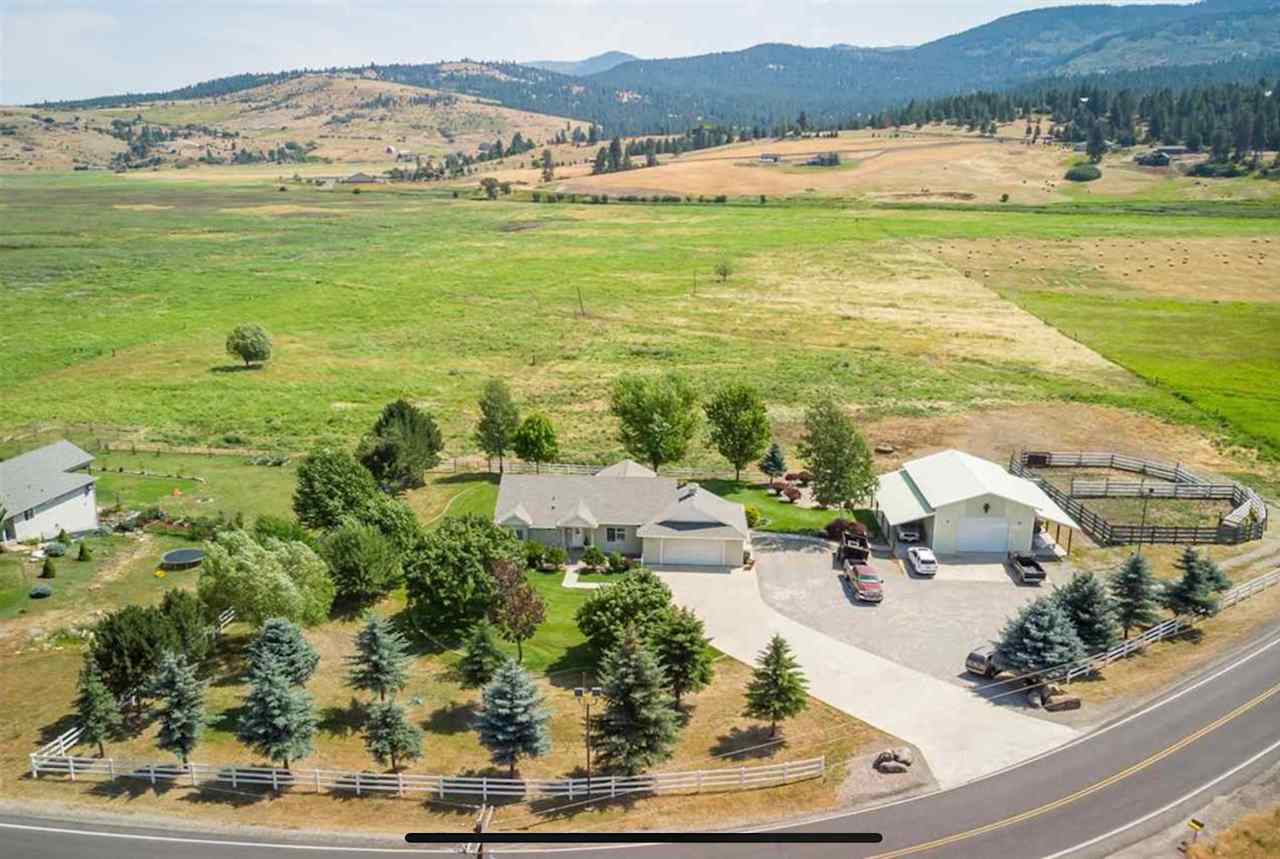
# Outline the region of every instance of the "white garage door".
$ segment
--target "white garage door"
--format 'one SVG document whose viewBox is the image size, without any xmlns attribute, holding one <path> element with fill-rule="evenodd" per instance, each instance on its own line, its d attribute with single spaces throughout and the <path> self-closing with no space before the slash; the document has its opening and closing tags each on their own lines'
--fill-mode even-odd
<svg viewBox="0 0 1280 859">
<path fill-rule="evenodd" d="M 958 552 L 965 552 L 1005 553 L 1008 549 L 1009 529 L 1008 522 L 1001 518 L 964 518 L 958 523 L 956 545 Z"/>
<path fill-rule="evenodd" d="M 722 542 L 713 540 L 682 540 L 664 539 L 663 543 L 661 563 L 665 565 L 719 565 L 723 563 Z"/>
</svg>

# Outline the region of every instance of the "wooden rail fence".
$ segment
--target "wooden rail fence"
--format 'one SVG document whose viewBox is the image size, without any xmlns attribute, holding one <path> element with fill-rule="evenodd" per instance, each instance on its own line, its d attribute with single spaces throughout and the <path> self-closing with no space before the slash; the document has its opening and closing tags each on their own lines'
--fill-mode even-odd
<svg viewBox="0 0 1280 859">
<path fill-rule="evenodd" d="M 480 800 L 609 797 L 637 794 L 724 792 L 777 786 L 824 776 L 826 756 L 771 765 L 624 776 L 607 775 L 590 778 L 520 779 L 338 771 L 323 769 L 290 769 L 275 767 L 220 766 L 192 763 L 188 766 L 68 755 L 65 746 L 30 754 L 32 776 L 55 775 L 74 780 L 91 777 L 141 780 L 153 785 L 163 782 L 192 784 L 216 784 L 233 787 L 270 786 L 274 792 L 287 788 L 311 788 L 314 792 L 341 791 L 361 796 L 368 794 L 423 795 L 441 798 L 452 795 L 477 796 Z"/>
<path fill-rule="evenodd" d="M 1176 464 L 1172 465 L 1114 453 L 1025 451 L 1010 456 L 1009 471 L 1034 482 L 1074 519 L 1095 542 L 1102 546 L 1135 544 L 1232 545 L 1262 538 L 1267 526 L 1267 508 L 1263 499 L 1251 489 L 1238 483 L 1213 484 Z M 1231 501 L 1235 508 L 1214 526 L 1168 526 L 1110 522 L 1081 502 L 1080 498 L 1145 496 L 1151 498 L 1215 498 Z M 1069 493 L 1039 476 L 1032 470 L 1054 467 L 1108 468 L 1159 478 L 1167 483 L 1075 479 Z"/>
</svg>

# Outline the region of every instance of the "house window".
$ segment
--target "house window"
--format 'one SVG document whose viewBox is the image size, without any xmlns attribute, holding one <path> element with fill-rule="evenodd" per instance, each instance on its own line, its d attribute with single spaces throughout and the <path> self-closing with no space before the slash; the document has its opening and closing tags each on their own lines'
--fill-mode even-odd
<svg viewBox="0 0 1280 859">
<path fill-rule="evenodd" d="M 526 540 L 526 533 L 524 529 L 518 528 L 514 528 L 514 533 L 517 539 L 522 540 Z"/>
<path fill-rule="evenodd" d="M 23 513 L 24 521 L 29 521 L 33 519 L 34 514 L 34 510 L 28 510 Z"/>
<path fill-rule="evenodd" d="M 625 527 L 608 527 L 606 530 L 606 541 L 609 543 L 620 543 L 627 541 L 627 536 Z"/>
</svg>

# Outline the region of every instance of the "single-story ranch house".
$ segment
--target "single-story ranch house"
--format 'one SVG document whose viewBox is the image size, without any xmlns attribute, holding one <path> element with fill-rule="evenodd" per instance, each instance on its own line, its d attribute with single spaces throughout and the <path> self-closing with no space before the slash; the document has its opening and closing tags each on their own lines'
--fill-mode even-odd
<svg viewBox="0 0 1280 859">
<path fill-rule="evenodd" d="M 513 530 L 517 537 L 574 550 L 594 545 L 606 552 L 638 557 L 647 565 L 740 567 L 749 538 L 744 508 L 691 483 L 681 486 L 674 478 L 660 477 L 643 466 L 627 459 L 590 476 L 530 475 L 505 474 L 501 479 L 494 522 Z"/>
<path fill-rule="evenodd" d="M 1028 552 L 1034 549 L 1037 521 L 1050 522 L 1078 530 L 1079 526 L 1032 481 L 1011 474 L 1000 465 L 957 450 L 947 450 L 907 462 L 899 470 L 880 476 L 875 498 L 876 516 L 892 547 L 897 539 L 897 526 L 914 525 L 920 533 L 920 543 L 940 554 Z"/>
<path fill-rule="evenodd" d="M 0 507 L 5 511 L 0 526 L 0 534 L 6 540 L 44 539 L 55 537 L 63 530 L 71 534 L 95 530 L 98 526 L 95 480 L 86 470 L 95 457 L 67 441 L 61 440 L 0 463 Z"/>
</svg>

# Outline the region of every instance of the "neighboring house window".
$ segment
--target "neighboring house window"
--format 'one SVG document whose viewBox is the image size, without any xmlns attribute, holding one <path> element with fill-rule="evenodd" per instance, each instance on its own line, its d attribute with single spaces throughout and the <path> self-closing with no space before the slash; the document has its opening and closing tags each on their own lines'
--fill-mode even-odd
<svg viewBox="0 0 1280 859">
<path fill-rule="evenodd" d="M 606 530 L 606 541 L 610 543 L 616 543 L 625 542 L 627 538 L 625 527 L 608 527 Z"/>
<path fill-rule="evenodd" d="M 515 528 L 514 531 L 516 537 L 521 540 L 526 540 L 526 535 L 525 530 L 520 528 Z"/>
</svg>

